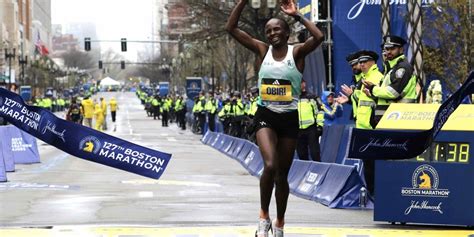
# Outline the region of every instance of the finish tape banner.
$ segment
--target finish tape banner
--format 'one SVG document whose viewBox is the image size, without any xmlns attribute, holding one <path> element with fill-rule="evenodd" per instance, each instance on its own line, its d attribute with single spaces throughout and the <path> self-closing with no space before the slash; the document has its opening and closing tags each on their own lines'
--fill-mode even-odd
<svg viewBox="0 0 474 237">
<path fill-rule="evenodd" d="M 465 97 L 474 93 L 474 70 L 459 89 L 440 106 L 437 112 L 431 129 L 422 131 L 406 131 L 384 130 L 376 130 L 352 129 L 351 140 L 350 139 L 348 158 L 369 159 L 382 159 L 386 160 L 399 159 L 409 159 L 417 156 L 423 153 L 430 145 L 450 116 L 462 102 Z"/>
<path fill-rule="evenodd" d="M 165 170 L 171 158 L 171 154 L 164 153 L 140 146 L 75 123 L 60 119 L 48 110 L 39 107 L 26 105 L 20 96 L 5 89 L 0 89 L 0 116 L 12 124 L 30 134 L 59 149 L 72 155 L 83 159 L 101 164 L 155 179 L 159 179 Z"/>
</svg>

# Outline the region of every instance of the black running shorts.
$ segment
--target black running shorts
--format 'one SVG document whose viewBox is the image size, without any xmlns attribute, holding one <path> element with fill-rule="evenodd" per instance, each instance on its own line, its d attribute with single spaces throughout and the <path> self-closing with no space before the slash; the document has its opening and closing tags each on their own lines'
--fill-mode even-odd
<svg viewBox="0 0 474 237">
<path fill-rule="evenodd" d="M 292 112 L 278 113 L 274 112 L 264 107 L 258 106 L 258 108 L 254 118 L 254 126 L 257 133 L 260 128 L 270 128 L 276 132 L 279 137 L 284 137 L 297 139 L 298 134 L 299 124 L 298 114 L 297 110 L 291 111 Z"/>
</svg>

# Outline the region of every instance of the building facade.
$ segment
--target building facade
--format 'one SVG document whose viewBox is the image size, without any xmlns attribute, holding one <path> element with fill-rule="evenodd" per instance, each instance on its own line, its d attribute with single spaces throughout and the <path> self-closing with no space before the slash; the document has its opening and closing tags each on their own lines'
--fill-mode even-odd
<svg viewBox="0 0 474 237">
<path fill-rule="evenodd" d="M 21 84 L 24 68 L 27 62 L 26 57 L 30 60 L 34 60 L 36 45 L 40 39 L 46 52 L 50 47 L 52 35 L 51 32 L 51 0 L 0 0 L 0 82 L 5 88 L 5 83 L 12 83 Z"/>
</svg>

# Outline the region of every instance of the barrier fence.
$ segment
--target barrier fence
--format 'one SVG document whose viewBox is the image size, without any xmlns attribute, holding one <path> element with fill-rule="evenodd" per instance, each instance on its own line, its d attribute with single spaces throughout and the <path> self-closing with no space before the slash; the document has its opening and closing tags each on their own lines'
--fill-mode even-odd
<svg viewBox="0 0 474 237">
<path fill-rule="evenodd" d="M 347 152 L 347 143 L 349 135 L 349 127 L 344 125 L 335 125 L 330 127 L 325 127 L 326 134 L 322 139 L 321 144 L 327 144 L 328 149 L 322 151 L 322 160 L 327 162 L 322 162 L 304 161 L 295 159 L 290 170 L 288 178 L 291 193 L 299 197 L 317 202 L 332 208 L 353 208 L 373 209 L 373 203 L 369 197 L 361 195 L 361 188 L 365 186 L 363 178 L 361 176 L 361 164 L 359 160 L 350 159 L 346 159 L 345 155 Z M 253 176 L 258 177 L 262 174 L 263 168 L 263 162 L 260 151 L 256 145 L 246 140 L 230 136 L 225 134 L 212 132 L 208 131 L 202 138 L 203 143 L 212 147 L 237 161 Z"/>
</svg>

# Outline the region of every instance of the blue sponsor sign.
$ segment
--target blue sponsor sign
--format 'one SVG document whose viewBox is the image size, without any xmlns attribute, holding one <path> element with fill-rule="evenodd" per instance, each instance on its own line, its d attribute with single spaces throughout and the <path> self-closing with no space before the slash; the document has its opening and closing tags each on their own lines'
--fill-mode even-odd
<svg viewBox="0 0 474 237">
<path fill-rule="evenodd" d="M 471 204 L 474 197 L 474 190 L 466 187 L 474 187 L 474 181 L 473 175 L 474 167 L 474 163 L 464 163 L 454 160 L 450 162 L 445 161 L 431 162 L 399 161 L 376 161 L 376 168 L 375 190 L 376 196 L 374 214 L 374 220 L 379 221 L 434 224 L 457 225 L 470 226 L 474 226 L 474 205 Z M 471 147 L 469 153 L 474 154 L 473 147 L 474 137 L 470 135 Z M 454 133 L 451 132 L 451 139 Z M 459 135 L 463 132 L 457 132 Z"/>
<path fill-rule="evenodd" d="M 158 179 L 163 173 L 172 155 L 166 153 L 150 149 L 109 135 L 59 118 L 47 110 L 38 107 L 26 105 L 19 95 L 4 89 L 0 89 L 0 115 L 9 122 L 15 126 L 57 148 L 79 158 L 148 177 Z"/>
<path fill-rule="evenodd" d="M 199 96 L 199 94 L 202 90 L 202 79 L 199 77 L 187 77 L 186 80 L 186 94 L 189 99 L 193 99 L 194 97 Z"/>
<path fill-rule="evenodd" d="M 162 96 L 167 96 L 169 92 L 169 82 L 159 82 L 159 95 Z"/>
<path fill-rule="evenodd" d="M 0 127 L 0 131 L 7 136 L 2 138 L 4 145 L 4 153 L 9 152 L 15 164 L 24 164 L 39 163 L 40 161 L 39 151 L 38 151 L 36 138 L 21 130 L 14 126 L 10 125 L 6 126 Z"/>
</svg>

